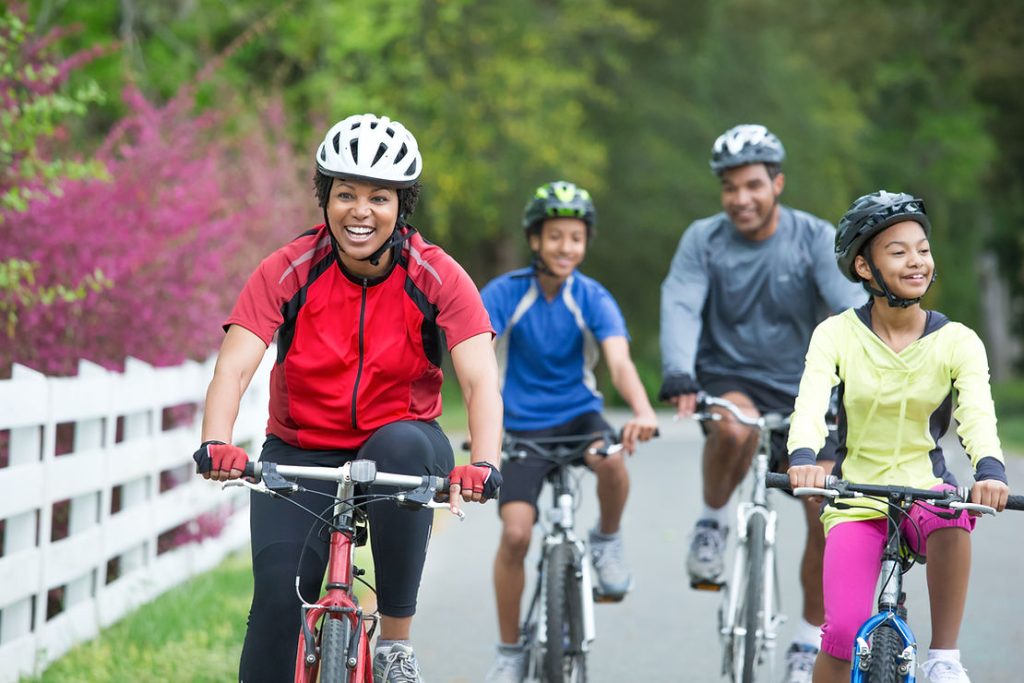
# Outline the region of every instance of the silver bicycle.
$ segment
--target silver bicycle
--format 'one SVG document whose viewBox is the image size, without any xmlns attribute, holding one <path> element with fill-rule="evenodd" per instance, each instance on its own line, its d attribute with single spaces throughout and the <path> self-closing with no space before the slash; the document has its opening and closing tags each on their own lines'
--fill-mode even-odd
<svg viewBox="0 0 1024 683">
<path fill-rule="evenodd" d="M 786 620 L 779 611 L 780 591 L 776 567 L 775 545 L 777 526 L 777 514 L 771 505 L 765 484 L 765 476 L 769 470 L 772 433 L 788 429 L 790 417 L 775 413 L 767 413 L 757 418 L 748 417 L 734 403 L 722 398 L 699 394 L 695 419 L 702 421 L 723 420 L 723 414 L 710 409 L 720 408 L 732 415 L 737 421 L 759 432 L 759 441 L 748 476 L 749 497 L 738 504 L 736 514 L 737 541 L 730 580 L 722 583 L 700 583 L 695 588 L 722 592 L 722 598 L 718 613 L 720 638 L 723 646 L 722 674 L 735 683 L 753 683 L 759 680 L 775 680 L 774 654 L 779 626 Z"/>
</svg>

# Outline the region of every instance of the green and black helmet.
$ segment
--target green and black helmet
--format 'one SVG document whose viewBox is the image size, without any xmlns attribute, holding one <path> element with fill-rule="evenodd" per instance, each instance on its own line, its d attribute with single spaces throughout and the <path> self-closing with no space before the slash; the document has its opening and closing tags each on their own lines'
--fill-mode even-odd
<svg viewBox="0 0 1024 683">
<path fill-rule="evenodd" d="M 596 209 L 588 191 L 567 181 L 554 181 L 538 187 L 524 209 L 522 224 L 527 236 L 539 233 L 543 221 L 550 218 L 565 217 L 580 218 L 587 226 L 587 240 L 592 238 L 596 224 Z"/>
<path fill-rule="evenodd" d="M 862 281 L 853 268 L 855 259 L 870 239 L 891 225 L 908 220 L 915 221 L 922 225 L 926 236 L 930 238 L 930 225 L 923 200 L 904 193 L 893 193 L 882 190 L 859 197 L 853 203 L 840 220 L 835 237 L 835 255 L 838 267 L 845 277 L 854 282 Z"/>
</svg>

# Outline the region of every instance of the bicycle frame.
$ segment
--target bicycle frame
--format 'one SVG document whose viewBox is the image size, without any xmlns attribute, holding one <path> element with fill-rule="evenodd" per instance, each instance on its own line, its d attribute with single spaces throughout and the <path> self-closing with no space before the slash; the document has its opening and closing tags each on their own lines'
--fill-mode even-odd
<svg viewBox="0 0 1024 683">
<path fill-rule="evenodd" d="M 378 484 L 408 489 L 386 497 L 411 507 L 448 508 L 447 504 L 434 501 L 435 493 L 447 491 L 448 482 L 442 477 L 378 473 L 374 461 L 355 460 L 335 468 L 327 467 L 280 465 L 273 463 L 249 462 L 243 476 L 253 477 L 260 482 L 258 486 L 240 478 L 225 482 L 224 486 L 246 486 L 257 492 L 285 496 L 298 490 L 300 486 L 284 477 L 305 478 L 337 482 L 338 486 L 332 511 L 332 527 L 330 535 L 325 594 L 315 603 L 302 602 L 302 628 L 297 640 L 294 679 L 297 683 L 314 683 L 321 673 L 326 647 L 321 641 L 325 630 L 333 633 L 333 637 L 348 635 L 348 642 L 343 644 L 343 662 L 331 657 L 331 669 L 343 663 L 348 672 L 344 679 L 350 683 L 374 683 L 370 653 L 370 640 L 377 621 L 376 615 L 365 615 L 354 594 L 353 580 L 363 572 L 354 568 L 354 550 L 360 543 L 358 509 L 351 500 L 358 484 Z M 349 628 L 338 633 L 326 626 L 330 620 L 347 620 Z M 462 518 L 461 511 L 452 509 Z M 374 625 L 366 629 L 367 621 Z"/>
<path fill-rule="evenodd" d="M 373 683 L 369 645 L 371 629 L 367 631 L 362 609 L 355 598 L 353 582 L 356 572 L 354 565 L 355 539 L 355 509 L 343 502 L 351 497 L 354 487 L 353 481 L 347 479 L 338 482 L 337 497 L 333 512 L 335 527 L 331 532 L 328 562 L 326 574 L 326 593 L 314 604 L 303 604 L 303 628 L 298 639 L 296 654 L 295 681 L 299 683 L 314 683 L 317 679 L 317 669 L 314 665 L 318 663 L 314 634 L 319 631 L 317 625 L 321 619 L 334 618 L 349 619 L 351 627 L 351 639 L 348 644 L 346 665 L 353 671 L 352 680 Z"/>
<path fill-rule="evenodd" d="M 786 618 L 777 612 L 781 595 L 776 568 L 776 549 L 777 513 L 771 506 L 764 480 L 769 468 L 772 433 L 788 426 L 788 417 L 774 413 L 768 413 L 757 418 L 749 418 L 728 400 L 709 396 L 701 396 L 698 419 L 716 420 L 721 418 L 706 409 L 717 406 L 729 412 L 742 424 L 759 430 L 758 444 L 750 469 L 752 479 L 749 499 L 738 504 L 736 514 L 737 542 L 730 580 L 726 584 L 724 599 L 719 611 L 719 631 L 723 646 L 722 673 L 731 675 L 734 680 L 742 680 L 744 664 L 741 660 L 737 665 L 736 643 L 745 643 L 748 633 L 747 625 L 738 623 L 745 591 L 750 539 L 747 534 L 752 517 L 759 516 L 764 520 L 763 554 L 761 574 L 763 581 L 759 605 L 747 607 L 757 610 L 759 623 L 755 637 L 756 649 L 754 666 L 768 662 L 768 676 L 773 679 L 778 628 Z"/>
<path fill-rule="evenodd" d="M 546 623 L 545 581 L 543 581 L 545 561 L 551 548 L 564 543 L 570 544 L 575 550 L 576 569 L 581 578 L 581 593 L 583 609 L 584 652 L 589 651 L 589 646 L 596 637 L 591 570 L 586 555 L 584 542 L 576 536 L 574 524 L 575 500 L 569 480 L 568 465 L 559 467 L 547 477 L 552 487 L 552 506 L 547 512 L 549 528 L 545 531 L 538 568 L 538 580 L 524 626 L 524 632 L 530 621 L 535 604 L 539 610 L 539 618 L 538 623 L 542 625 Z M 540 643 L 546 643 L 546 630 L 539 627 L 537 636 Z"/>
<path fill-rule="evenodd" d="M 851 683 L 864 683 L 871 650 L 868 640 L 873 632 L 883 625 L 891 626 L 899 636 L 903 650 L 899 656 L 900 662 L 898 669 L 905 683 L 914 683 L 917 659 L 917 645 L 915 636 L 905 618 L 904 596 L 902 589 L 902 569 L 899 558 L 902 541 L 900 531 L 894 517 L 890 514 L 887 521 L 887 539 L 881 562 L 881 574 L 885 580 L 880 590 L 877 603 L 878 611 L 861 626 L 856 635 L 851 667 Z"/>
<path fill-rule="evenodd" d="M 880 662 L 893 661 L 897 680 L 907 683 L 916 683 L 915 671 L 917 656 L 916 640 L 906 620 L 905 597 L 902 588 L 902 574 L 905 570 L 901 557 L 903 542 L 897 511 L 907 511 L 916 502 L 922 502 L 961 514 L 968 512 L 995 515 L 997 510 L 986 505 L 971 502 L 971 489 L 964 487 L 955 490 L 939 491 L 906 487 L 854 483 L 828 476 L 824 487 L 798 487 L 792 491 L 797 496 L 814 495 L 836 500 L 840 499 L 877 498 L 888 504 L 887 535 L 881 562 L 881 571 L 884 578 L 877 601 L 878 611 L 859 628 L 855 638 L 851 664 L 851 683 L 864 682 L 866 673 L 872 668 L 873 657 L 881 656 Z M 770 473 L 766 477 L 767 487 L 789 489 L 790 480 L 788 475 Z M 1008 510 L 1024 510 L 1024 496 L 1010 495 L 1004 507 Z M 868 639 L 883 628 L 887 631 L 891 630 L 898 642 L 894 643 L 888 635 L 869 644 Z M 874 647 L 880 647 L 880 653 L 871 652 Z"/>
<path fill-rule="evenodd" d="M 721 636 L 726 639 L 745 635 L 745 627 L 736 623 L 740 597 L 739 587 L 744 585 L 743 577 L 748 553 L 748 527 L 750 518 L 756 514 L 765 519 L 764 553 L 764 590 L 762 603 L 759 607 L 761 622 L 760 649 L 764 651 L 768 662 L 773 662 L 777 636 L 777 629 L 785 617 L 774 612 L 780 601 L 780 590 L 777 582 L 775 552 L 777 521 L 777 512 L 770 507 L 763 481 L 768 469 L 768 455 L 759 447 L 752 464 L 754 478 L 750 500 L 739 503 L 737 510 L 737 546 L 730 585 L 738 589 L 727 591 L 725 619 L 721 627 Z"/>
</svg>

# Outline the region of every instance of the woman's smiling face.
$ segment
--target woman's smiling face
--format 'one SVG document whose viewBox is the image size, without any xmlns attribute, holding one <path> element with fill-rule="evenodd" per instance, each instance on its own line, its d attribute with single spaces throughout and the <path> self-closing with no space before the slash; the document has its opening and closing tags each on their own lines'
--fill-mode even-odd
<svg viewBox="0 0 1024 683">
<path fill-rule="evenodd" d="M 349 267 L 349 260 L 360 261 L 369 257 L 390 237 L 396 226 L 399 207 L 397 190 L 367 182 L 345 179 L 334 179 L 328 199 L 326 209 L 330 229 L 341 248 L 341 257 Z"/>
</svg>

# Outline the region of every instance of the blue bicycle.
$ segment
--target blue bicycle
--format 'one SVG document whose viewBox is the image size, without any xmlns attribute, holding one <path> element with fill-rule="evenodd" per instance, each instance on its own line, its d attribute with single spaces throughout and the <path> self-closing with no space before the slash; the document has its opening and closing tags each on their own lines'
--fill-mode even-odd
<svg viewBox="0 0 1024 683">
<path fill-rule="evenodd" d="M 851 683 L 913 683 L 916 679 L 917 645 L 915 637 L 907 621 L 906 595 L 903 591 L 902 577 L 918 560 L 905 542 L 899 528 L 900 522 L 914 504 L 921 502 L 947 510 L 951 517 L 970 511 L 994 515 L 996 510 L 987 506 L 970 503 L 970 489 L 965 487 L 943 491 L 939 491 L 890 486 L 856 484 L 829 476 L 825 488 L 796 488 L 793 493 L 799 496 L 812 495 L 823 496 L 834 501 L 869 497 L 886 502 L 890 511 L 887 515 L 887 539 L 881 561 L 881 574 L 884 578 L 878 597 L 878 611 L 861 626 L 856 635 L 851 665 Z M 767 487 L 790 489 L 789 475 L 771 473 L 766 476 Z M 1024 496 L 1011 495 L 1005 509 L 1024 510 Z"/>
</svg>

